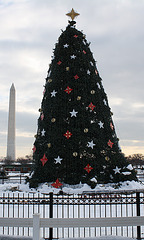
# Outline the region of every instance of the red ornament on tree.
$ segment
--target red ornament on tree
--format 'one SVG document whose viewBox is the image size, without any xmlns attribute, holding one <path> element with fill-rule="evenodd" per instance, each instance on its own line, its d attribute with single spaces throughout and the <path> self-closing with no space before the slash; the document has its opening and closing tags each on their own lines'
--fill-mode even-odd
<svg viewBox="0 0 144 240">
<path fill-rule="evenodd" d="M 95 70 L 96 75 L 99 73 L 97 72 L 99 71 Z"/>
<path fill-rule="evenodd" d="M 79 77 L 80 76 L 76 75 L 73 77 L 77 80 Z"/>
<path fill-rule="evenodd" d="M 45 165 L 45 164 L 48 160 L 45 155 L 45 153 L 42 159 L 39 160 L 41 161 L 43 166 Z"/>
<path fill-rule="evenodd" d="M 62 62 L 60 61 L 56 64 L 60 65 Z"/>
<path fill-rule="evenodd" d="M 110 139 L 107 144 L 108 144 L 108 147 L 109 145 L 112 149 L 114 143 L 113 142 L 112 143 Z"/>
<path fill-rule="evenodd" d="M 95 107 L 96 106 L 91 103 L 93 102 L 91 102 L 88 107 L 93 111 L 93 110 Z"/>
<path fill-rule="evenodd" d="M 89 173 L 93 168 L 88 164 L 84 169 Z"/>
<path fill-rule="evenodd" d="M 32 149 L 33 151 L 34 154 L 36 150 L 35 144 Z"/>
<path fill-rule="evenodd" d="M 55 183 L 54 181 L 53 185 L 52 183 L 51 185 L 56 188 L 58 188 L 62 186 L 63 184 L 59 182 L 58 178 Z"/>
<path fill-rule="evenodd" d="M 74 35 L 75 38 L 79 37 L 77 36 L 79 35 Z"/>
<path fill-rule="evenodd" d="M 87 51 L 83 50 L 83 53 L 86 54 L 86 52 Z"/>
<path fill-rule="evenodd" d="M 69 94 L 70 94 L 73 89 L 69 88 L 69 85 L 64 91 Z"/>
<path fill-rule="evenodd" d="M 112 123 L 110 123 L 110 126 L 113 131 L 114 127 Z"/>
<path fill-rule="evenodd" d="M 45 119 L 44 118 L 44 114 L 42 112 L 41 116 L 41 120 Z"/>
<path fill-rule="evenodd" d="M 72 133 L 67 130 L 67 131 L 64 135 L 68 140 L 72 135 Z"/>
</svg>

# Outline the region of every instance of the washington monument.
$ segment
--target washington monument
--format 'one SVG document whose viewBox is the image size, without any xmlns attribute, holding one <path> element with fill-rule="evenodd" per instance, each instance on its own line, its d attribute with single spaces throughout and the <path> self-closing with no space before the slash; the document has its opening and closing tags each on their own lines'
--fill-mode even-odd
<svg viewBox="0 0 144 240">
<path fill-rule="evenodd" d="M 10 89 L 9 107 L 9 111 L 8 124 L 8 128 L 7 145 L 7 159 L 10 160 L 15 160 L 15 88 L 13 83 Z"/>
</svg>

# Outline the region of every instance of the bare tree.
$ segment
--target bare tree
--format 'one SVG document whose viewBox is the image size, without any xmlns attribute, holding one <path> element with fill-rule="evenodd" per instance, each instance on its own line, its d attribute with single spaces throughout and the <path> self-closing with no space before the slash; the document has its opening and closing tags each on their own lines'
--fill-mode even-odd
<svg viewBox="0 0 144 240">
<path fill-rule="evenodd" d="M 26 155 L 25 157 L 21 157 L 17 158 L 17 162 L 23 164 L 31 163 L 32 161 L 32 157 L 33 159 L 32 155 Z"/>
<path fill-rule="evenodd" d="M 127 159 L 131 164 L 136 165 L 144 165 L 144 155 L 142 154 L 131 154 L 133 155 L 129 155 L 127 158 Z"/>
</svg>

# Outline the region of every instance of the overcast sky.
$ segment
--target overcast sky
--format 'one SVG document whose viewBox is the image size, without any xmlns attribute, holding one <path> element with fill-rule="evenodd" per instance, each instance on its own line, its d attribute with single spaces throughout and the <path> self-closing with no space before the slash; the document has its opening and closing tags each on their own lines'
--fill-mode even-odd
<svg viewBox="0 0 144 240">
<path fill-rule="evenodd" d="M 39 116 L 38 108 L 40 108 L 43 95 L 43 87 L 51 59 L 53 49 L 58 38 L 61 33 L 61 29 L 65 30 L 68 23 L 68 18 L 65 14 L 73 8 L 81 15 L 76 19 L 77 25 L 77 29 L 86 34 L 86 39 L 91 42 L 90 48 L 94 55 L 100 75 L 103 81 L 104 89 L 108 96 L 109 104 L 113 113 L 113 118 L 122 151 L 127 155 L 138 153 L 144 154 L 144 25 L 144 0 L 43 0 L 0 0 L 0 156 L 6 157 L 8 116 L 9 100 L 9 91 L 13 82 L 16 89 L 16 157 L 20 157 L 31 154 L 35 135 L 37 131 L 37 120 Z"/>
</svg>

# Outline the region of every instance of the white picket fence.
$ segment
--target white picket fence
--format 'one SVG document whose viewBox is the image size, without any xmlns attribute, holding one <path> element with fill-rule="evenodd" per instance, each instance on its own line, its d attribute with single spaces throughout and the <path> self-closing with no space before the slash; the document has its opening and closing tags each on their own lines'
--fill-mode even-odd
<svg viewBox="0 0 144 240">
<path fill-rule="evenodd" d="M 72 228 L 91 227 L 108 227 L 137 226 L 144 226 L 144 216 L 130 217 L 120 217 L 100 218 L 50 218 L 40 218 L 40 214 L 38 213 L 33 215 L 33 218 L 0 218 L 0 226 L 5 227 L 32 227 L 33 229 L 33 240 L 40 240 L 41 238 L 40 233 L 40 229 L 43 228 L 49 227 L 50 228 L 67 228 L 74 227 Z"/>
</svg>

